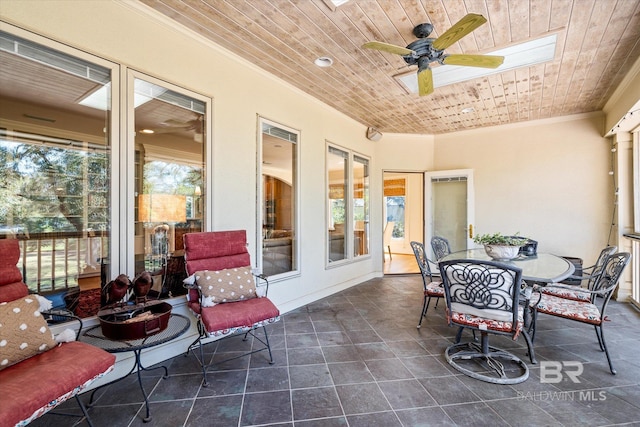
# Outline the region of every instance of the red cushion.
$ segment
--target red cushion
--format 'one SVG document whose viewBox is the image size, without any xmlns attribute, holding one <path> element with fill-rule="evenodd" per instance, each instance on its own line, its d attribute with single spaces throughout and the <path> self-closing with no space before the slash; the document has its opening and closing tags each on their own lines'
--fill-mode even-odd
<svg viewBox="0 0 640 427">
<path fill-rule="evenodd" d="M 13 283 L 0 286 L 0 303 L 13 301 L 28 295 L 29 292 L 27 286 L 21 281 Z"/>
<path fill-rule="evenodd" d="M 206 329 L 209 333 L 237 328 L 248 328 L 259 322 L 278 317 L 280 313 L 276 306 L 267 298 L 255 298 L 248 300 L 236 302 L 218 304 L 212 307 L 205 307 L 201 308 L 202 321 Z"/>
<path fill-rule="evenodd" d="M 185 252 L 186 263 L 187 271 L 189 275 L 193 274 L 197 271 L 205 271 L 203 270 L 217 271 L 227 269 L 250 266 L 250 255 L 247 253 L 228 256 L 224 256 L 194 260 L 187 258 L 189 255 Z"/>
<path fill-rule="evenodd" d="M 8 302 L 28 295 L 28 288 L 22 281 L 22 276 L 20 271 L 17 266 L 20 256 L 19 242 L 15 239 L 0 239 L 0 302 Z"/>
<path fill-rule="evenodd" d="M 232 230 L 226 231 L 188 233 L 184 235 L 185 260 L 188 274 L 192 274 L 200 270 L 218 270 L 246 266 L 250 266 L 250 257 L 247 249 L 246 230 Z"/>
<path fill-rule="evenodd" d="M 103 350 L 85 343 L 77 342 L 70 342 L 58 346 L 53 349 L 27 359 L 0 372 L 0 419 L 4 425 L 14 425 L 20 421 L 29 419 L 33 414 L 43 409 L 39 416 L 83 389 L 78 389 L 76 393 L 68 394 L 79 387 L 108 371 L 114 366 L 116 356 Z M 58 400 L 66 395 L 64 399 Z"/>
</svg>

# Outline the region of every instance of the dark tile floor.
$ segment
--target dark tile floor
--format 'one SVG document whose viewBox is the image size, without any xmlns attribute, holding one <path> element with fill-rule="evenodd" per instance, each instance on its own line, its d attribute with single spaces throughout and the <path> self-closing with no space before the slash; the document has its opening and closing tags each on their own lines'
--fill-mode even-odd
<svg viewBox="0 0 640 427">
<path fill-rule="evenodd" d="M 367 427 L 452 425 L 489 426 L 576 426 L 640 425 L 640 313 L 627 303 L 611 303 L 605 333 L 618 374 L 610 375 L 604 353 L 599 351 L 593 327 L 540 315 L 535 347 L 539 361 L 577 361 L 583 363 L 584 371 L 575 383 L 565 375 L 560 383 L 552 384 L 540 380 L 540 365 L 531 365 L 530 379 L 517 385 L 496 385 L 468 378 L 451 369 L 443 357 L 443 351 L 452 341 L 456 331 L 445 324 L 443 300 L 436 309 L 431 308 L 420 330 L 416 329 L 421 305 L 421 281 L 418 275 L 374 279 L 284 315 L 281 321 L 269 328 L 275 363 L 269 366 L 264 352 L 222 364 L 208 374 L 210 387 L 201 388 L 202 378 L 193 356 L 179 356 L 166 361 L 171 377 L 162 380 L 160 370 L 145 373 L 144 384 L 150 395 L 153 426 L 294 426 L 298 427 L 335 426 Z M 90 412 L 96 426 L 143 426 L 144 405 L 134 375 L 122 381 L 98 391 L 100 398 Z M 209 356 L 218 360 L 250 347 L 253 343 L 232 339 L 208 345 Z M 508 349 L 528 361 L 523 338 L 516 342 L 504 337 L 492 338 L 492 344 Z M 73 420 L 48 414 L 34 422 L 33 426 L 68 426 Z"/>
</svg>

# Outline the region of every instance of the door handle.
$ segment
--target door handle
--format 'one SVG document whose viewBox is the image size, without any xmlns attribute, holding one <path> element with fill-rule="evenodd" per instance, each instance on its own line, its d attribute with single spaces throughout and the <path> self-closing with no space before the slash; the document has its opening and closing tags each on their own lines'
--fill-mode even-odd
<svg viewBox="0 0 640 427">
<path fill-rule="evenodd" d="M 469 238 L 473 238 L 473 225 L 471 224 L 469 224 Z"/>
</svg>

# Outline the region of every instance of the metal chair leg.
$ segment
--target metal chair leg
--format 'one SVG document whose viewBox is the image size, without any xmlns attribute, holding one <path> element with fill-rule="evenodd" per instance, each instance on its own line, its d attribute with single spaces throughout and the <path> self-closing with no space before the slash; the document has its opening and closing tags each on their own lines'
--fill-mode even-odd
<svg viewBox="0 0 640 427">
<path fill-rule="evenodd" d="M 595 326 L 596 330 L 596 334 L 598 338 L 599 343 L 601 343 L 601 347 L 605 353 L 610 369 L 611 373 L 615 376 L 617 372 L 613 366 L 610 355 L 606 346 L 606 343 L 604 337 L 602 325 L 598 326 Z"/>
<path fill-rule="evenodd" d="M 419 323 L 417 326 L 418 329 L 420 329 L 423 318 L 426 316 L 426 312 L 427 312 L 430 300 L 430 296 L 429 299 L 425 294 L 423 301 L 423 305 L 421 314 L 420 318 Z"/>
<path fill-rule="evenodd" d="M 270 361 L 269 359 L 269 364 L 273 364 L 274 362 L 272 354 L 272 351 L 270 347 L 270 343 L 269 343 L 267 331 L 265 326 L 262 326 L 265 337 L 265 341 L 266 345 L 269 355 Z"/>
<path fill-rule="evenodd" d="M 86 407 L 82 402 L 79 397 L 79 395 L 76 395 L 75 397 L 78 404 L 84 416 L 89 427 L 93 427 L 93 424 L 89 416 L 88 411 Z"/>
</svg>

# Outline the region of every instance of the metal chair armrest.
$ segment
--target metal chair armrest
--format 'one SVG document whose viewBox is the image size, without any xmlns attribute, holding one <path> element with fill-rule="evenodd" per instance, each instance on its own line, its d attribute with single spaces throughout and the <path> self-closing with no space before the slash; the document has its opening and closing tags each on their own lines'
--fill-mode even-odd
<svg viewBox="0 0 640 427">
<path fill-rule="evenodd" d="M 265 283 L 261 283 L 257 281 L 256 282 L 256 287 L 259 287 L 266 286 L 265 293 L 265 298 L 268 294 L 269 286 L 269 282 L 267 276 L 263 274 L 256 275 L 254 274 L 255 277 L 260 279 Z"/>
<path fill-rule="evenodd" d="M 70 311 L 66 309 L 58 309 L 54 308 L 49 310 L 43 311 L 40 313 L 44 316 L 48 323 L 56 323 L 61 320 L 55 318 L 62 318 L 71 321 L 77 321 L 79 324 L 76 334 L 76 340 L 78 340 L 82 331 L 83 327 L 83 323 L 81 318 L 77 316 Z"/>
</svg>

